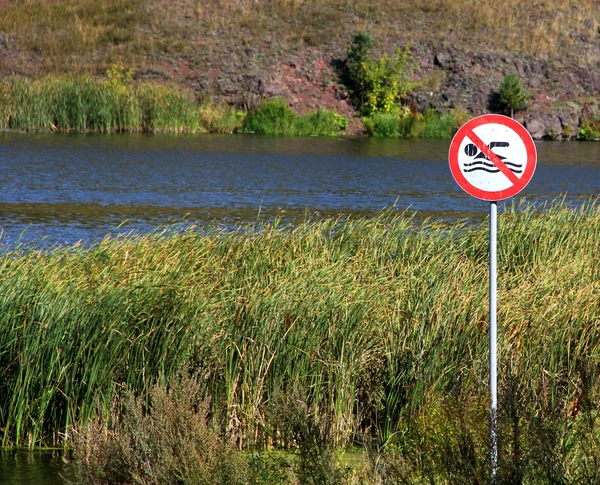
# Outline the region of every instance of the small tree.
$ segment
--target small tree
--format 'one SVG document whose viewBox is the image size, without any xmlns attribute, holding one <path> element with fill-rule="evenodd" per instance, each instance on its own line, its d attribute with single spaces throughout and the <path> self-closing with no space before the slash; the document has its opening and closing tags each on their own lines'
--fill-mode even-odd
<svg viewBox="0 0 600 485">
<path fill-rule="evenodd" d="M 512 118 L 515 111 L 523 109 L 528 101 L 532 96 L 524 89 L 520 80 L 515 74 L 511 73 L 506 76 L 501 84 L 499 89 L 500 93 L 500 99 L 499 99 L 501 106 L 507 111 L 509 111 Z"/>
<path fill-rule="evenodd" d="M 359 31 L 353 36 L 350 47 L 347 52 L 348 64 L 347 80 L 346 84 L 354 98 L 359 106 L 364 104 L 366 75 L 365 64 L 369 59 L 369 52 L 373 45 L 373 41 L 370 35 L 364 31 Z"/>
</svg>

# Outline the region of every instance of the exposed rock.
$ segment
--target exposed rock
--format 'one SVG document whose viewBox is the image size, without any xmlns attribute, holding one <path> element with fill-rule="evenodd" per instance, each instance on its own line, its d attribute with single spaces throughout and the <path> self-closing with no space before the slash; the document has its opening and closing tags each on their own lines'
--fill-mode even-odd
<svg viewBox="0 0 600 485">
<path fill-rule="evenodd" d="M 454 61 L 452 54 L 447 50 L 443 50 L 436 53 L 434 59 L 434 65 L 443 69 L 446 70 L 450 69 Z"/>
<path fill-rule="evenodd" d="M 337 92 L 337 98 L 341 100 L 345 100 L 349 98 L 349 94 L 346 90 L 342 89 L 338 89 Z"/>
<path fill-rule="evenodd" d="M 562 128 L 562 138 L 567 139 L 576 138 L 578 133 L 579 121 L 579 115 L 577 111 L 571 111 L 563 110 L 558 112 L 558 118 L 561 124 Z"/>
<path fill-rule="evenodd" d="M 280 86 L 275 85 L 271 84 L 269 84 L 265 86 L 264 91 L 265 95 L 269 97 L 279 97 L 284 95 L 285 93 L 284 89 Z"/>
<path fill-rule="evenodd" d="M 219 79 L 217 83 L 218 88 L 221 93 L 226 96 L 232 96 L 238 94 L 240 91 L 239 85 L 235 84 L 231 80 L 227 79 Z"/>
<path fill-rule="evenodd" d="M 541 139 L 545 138 L 556 139 L 561 139 L 563 135 L 563 126 L 560 119 L 557 115 L 544 112 L 534 112 L 526 115 L 524 121 L 525 126 L 534 139 Z"/>
</svg>

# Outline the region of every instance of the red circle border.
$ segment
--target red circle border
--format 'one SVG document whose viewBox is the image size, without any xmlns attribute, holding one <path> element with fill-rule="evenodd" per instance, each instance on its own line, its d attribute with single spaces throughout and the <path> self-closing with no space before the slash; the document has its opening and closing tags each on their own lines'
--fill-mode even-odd
<svg viewBox="0 0 600 485">
<path fill-rule="evenodd" d="M 451 172 L 455 180 L 464 191 L 475 198 L 488 201 L 497 201 L 506 199 L 514 196 L 524 189 L 533 176 L 537 162 L 537 153 L 535 145 L 531 136 L 527 130 L 519 123 L 510 117 L 494 114 L 486 114 L 472 119 L 463 125 L 457 132 L 451 141 L 448 158 Z M 527 162 L 524 174 L 519 180 L 519 184 L 515 184 L 507 189 L 500 191 L 486 191 L 473 186 L 465 177 L 461 171 L 458 162 L 458 152 L 463 139 L 466 135 L 466 132 L 487 123 L 491 123 L 503 125 L 514 131 L 524 143 L 527 154 Z"/>
</svg>

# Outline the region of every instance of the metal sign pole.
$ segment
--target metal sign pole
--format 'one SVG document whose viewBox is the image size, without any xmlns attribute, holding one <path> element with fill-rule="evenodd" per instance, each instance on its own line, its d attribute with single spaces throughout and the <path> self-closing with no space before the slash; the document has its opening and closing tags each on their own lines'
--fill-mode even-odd
<svg viewBox="0 0 600 485">
<path fill-rule="evenodd" d="M 490 440 L 491 476 L 492 484 L 494 484 L 496 478 L 498 463 L 497 417 L 497 298 L 496 300 L 497 291 L 497 202 L 493 200 L 490 204 L 490 246 L 489 291 L 489 315 L 490 327 L 489 340 L 490 357 L 489 361 L 490 369 Z"/>
<path fill-rule="evenodd" d="M 490 329 L 489 340 L 490 394 L 490 450 L 491 480 L 493 485 L 497 482 L 498 460 L 497 372 L 497 204 L 498 200 L 505 200 L 518 194 L 529 182 L 534 174 L 537 162 L 537 152 L 532 137 L 522 125 L 511 118 L 500 115 L 489 114 L 476 117 L 466 122 L 457 132 L 451 142 L 448 157 L 450 170 L 455 180 L 464 191 L 473 197 L 490 202 L 490 240 L 489 315 Z"/>
</svg>

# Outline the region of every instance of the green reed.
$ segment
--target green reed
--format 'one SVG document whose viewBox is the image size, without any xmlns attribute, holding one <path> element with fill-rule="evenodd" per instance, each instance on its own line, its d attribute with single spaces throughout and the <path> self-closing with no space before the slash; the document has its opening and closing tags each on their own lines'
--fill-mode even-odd
<svg viewBox="0 0 600 485">
<path fill-rule="evenodd" d="M 142 132 L 193 133 L 206 130 L 200 124 L 200 106 L 188 91 L 174 86 L 143 83 L 136 85 L 126 85 L 113 80 L 97 79 L 86 77 L 49 77 L 31 81 L 16 77 L 5 81 L 0 88 L 0 110 L 2 128 L 29 132 L 49 131 L 102 132 Z"/>
<path fill-rule="evenodd" d="M 418 222 L 406 215 L 387 212 L 370 219 L 327 219 L 283 228 L 276 223 L 243 227 L 241 231 L 192 230 L 104 240 L 93 249 L 79 246 L 44 251 L 16 249 L 0 257 L 0 424 L 4 446 L 63 443 L 69 424 L 86 421 L 99 410 L 106 413 L 116 392 L 126 385 L 144 395 L 157 379 L 166 380 L 183 367 L 195 371 L 217 415 L 225 414 L 224 426 L 241 446 L 275 442 L 282 431 L 266 419 L 277 395 L 299 393 L 316 413 L 331 413 L 337 442 L 348 442 L 359 430 L 375 429 L 383 440 L 392 435 L 407 412 L 416 411 L 459 388 L 484 390 L 487 384 L 487 224 Z M 578 391 L 577 362 L 584 359 L 598 365 L 600 358 L 600 260 L 600 209 L 595 202 L 574 210 L 559 203 L 538 211 L 525 207 L 510 207 L 500 215 L 498 276 L 500 380 L 507 370 L 519 376 L 528 393 L 543 402 L 576 400 Z"/>
</svg>

